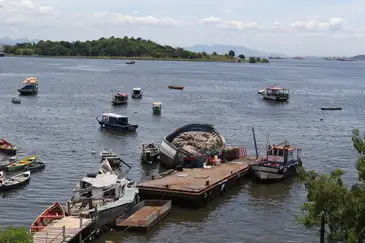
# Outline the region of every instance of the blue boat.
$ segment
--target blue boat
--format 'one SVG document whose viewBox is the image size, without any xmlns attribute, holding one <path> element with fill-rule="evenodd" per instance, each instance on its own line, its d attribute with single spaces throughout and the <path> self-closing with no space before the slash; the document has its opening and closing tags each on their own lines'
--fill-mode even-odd
<svg viewBox="0 0 365 243">
<path fill-rule="evenodd" d="M 138 127 L 138 125 L 133 125 L 128 123 L 128 118 L 129 117 L 120 115 L 113 113 L 103 113 L 102 116 L 99 116 L 96 118 L 99 123 L 101 127 L 120 131 L 129 132 L 135 132 Z"/>
<path fill-rule="evenodd" d="M 18 92 L 22 95 L 34 95 L 38 93 L 38 86 L 37 79 L 34 77 L 27 77 L 24 81 L 25 86 L 19 89 L 18 88 Z"/>
</svg>

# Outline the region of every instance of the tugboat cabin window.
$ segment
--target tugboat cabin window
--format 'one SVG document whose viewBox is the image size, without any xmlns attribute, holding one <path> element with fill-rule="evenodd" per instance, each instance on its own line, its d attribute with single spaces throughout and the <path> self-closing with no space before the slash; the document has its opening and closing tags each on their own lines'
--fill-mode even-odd
<svg viewBox="0 0 365 243">
<path fill-rule="evenodd" d="M 126 117 L 117 117 L 119 118 L 113 117 L 109 117 L 109 123 L 112 124 L 120 125 L 124 125 L 128 124 L 128 118 Z"/>
<path fill-rule="evenodd" d="M 139 95 L 141 91 L 142 90 L 133 90 L 133 92 L 134 94 Z"/>
</svg>

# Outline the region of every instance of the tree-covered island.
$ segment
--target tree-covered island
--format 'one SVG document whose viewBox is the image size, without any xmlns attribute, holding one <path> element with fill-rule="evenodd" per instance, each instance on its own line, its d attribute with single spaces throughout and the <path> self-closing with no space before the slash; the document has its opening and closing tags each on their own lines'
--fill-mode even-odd
<svg viewBox="0 0 365 243">
<path fill-rule="evenodd" d="M 179 47 L 175 48 L 167 45 L 161 45 L 153 41 L 140 38 L 126 37 L 120 39 L 113 36 L 109 38 L 101 38 L 97 40 L 87 41 L 83 42 L 79 41 L 70 42 L 66 41 L 40 41 L 36 43 L 19 43 L 14 46 L 5 46 L 5 52 L 7 55 L 22 56 L 60 57 L 74 57 L 97 58 L 120 59 L 162 60 L 178 60 L 182 61 L 186 60 L 195 61 L 248 62 L 253 63 L 268 63 L 269 59 L 252 57 L 247 60 L 243 53 L 236 57 L 236 53 L 232 50 L 224 55 L 218 55 L 215 51 L 211 54 L 203 52 L 192 52 Z"/>
</svg>

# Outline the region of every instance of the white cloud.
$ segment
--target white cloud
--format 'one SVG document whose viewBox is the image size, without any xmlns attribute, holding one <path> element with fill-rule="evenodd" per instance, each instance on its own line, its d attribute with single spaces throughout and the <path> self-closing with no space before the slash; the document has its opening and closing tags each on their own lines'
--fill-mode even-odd
<svg viewBox="0 0 365 243">
<path fill-rule="evenodd" d="M 315 32 L 334 32 L 349 31 L 352 29 L 351 28 L 343 18 L 337 17 L 332 17 L 325 21 L 311 20 L 306 22 L 298 21 L 293 22 L 291 25 L 294 29 L 296 29 L 300 31 Z"/>
<path fill-rule="evenodd" d="M 256 29 L 260 28 L 260 26 L 257 22 L 251 21 L 246 22 L 242 21 L 226 21 L 216 17 L 211 17 L 205 18 L 201 22 L 206 25 L 211 25 L 221 29 L 239 30 L 252 29 Z"/>
</svg>

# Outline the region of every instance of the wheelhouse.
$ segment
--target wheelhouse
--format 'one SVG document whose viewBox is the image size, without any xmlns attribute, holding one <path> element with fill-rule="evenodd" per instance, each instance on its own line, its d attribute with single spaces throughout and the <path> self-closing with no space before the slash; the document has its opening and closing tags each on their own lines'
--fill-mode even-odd
<svg viewBox="0 0 365 243">
<path fill-rule="evenodd" d="M 102 122 L 107 123 L 113 125 L 128 125 L 128 118 L 129 117 L 120 115 L 113 113 L 104 113 L 102 116 Z"/>
<path fill-rule="evenodd" d="M 274 86 L 266 88 L 266 94 L 272 96 L 285 97 L 289 97 L 289 89 L 285 88 L 282 88 L 277 86 Z"/>
<path fill-rule="evenodd" d="M 286 141 L 281 144 L 276 146 L 275 145 L 271 146 L 269 145 L 267 152 L 266 158 L 266 162 L 273 164 L 280 163 L 280 164 L 284 164 L 295 161 L 300 160 L 300 155 L 301 149 L 291 147 Z"/>
<path fill-rule="evenodd" d="M 121 101 L 119 102 L 127 101 L 128 99 L 128 94 L 124 93 L 117 93 L 116 95 L 115 93 L 114 100 L 117 101 Z"/>
<path fill-rule="evenodd" d="M 133 89 L 132 93 L 133 91 L 133 95 L 141 95 L 142 91 L 141 88 L 133 88 Z"/>
</svg>

